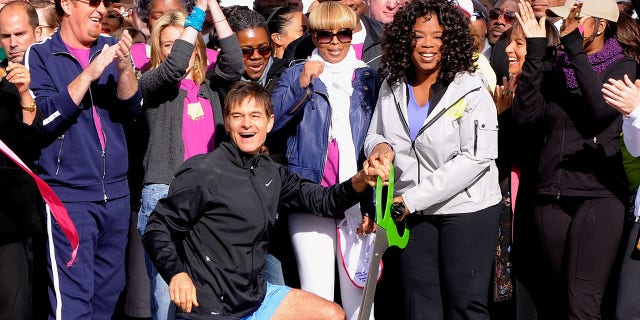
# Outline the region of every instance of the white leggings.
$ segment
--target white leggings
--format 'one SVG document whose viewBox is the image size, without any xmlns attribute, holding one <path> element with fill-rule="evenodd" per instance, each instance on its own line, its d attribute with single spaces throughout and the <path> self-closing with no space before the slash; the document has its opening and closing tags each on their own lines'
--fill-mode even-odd
<svg viewBox="0 0 640 320">
<path fill-rule="evenodd" d="M 342 306 L 349 320 L 357 319 L 363 291 L 352 283 L 345 271 L 339 256 L 339 250 L 337 250 L 337 224 L 341 221 L 333 218 L 318 217 L 312 214 L 289 214 L 289 230 L 298 266 L 301 289 L 315 294 L 330 301 L 334 301 L 334 285 L 336 261 L 340 261 L 338 265 Z M 370 319 L 374 319 L 372 308 Z"/>
</svg>

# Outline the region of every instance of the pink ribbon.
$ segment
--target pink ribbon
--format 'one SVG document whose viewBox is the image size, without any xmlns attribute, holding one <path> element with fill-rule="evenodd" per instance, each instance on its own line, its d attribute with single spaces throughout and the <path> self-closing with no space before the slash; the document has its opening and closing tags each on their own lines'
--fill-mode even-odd
<svg viewBox="0 0 640 320">
<path fill-rule="evenodd" d="M 26 172 L 34 179 L 42 197 L 46 203 L 63 232 L 67 238 L 72 248 L 71 259 L 66 263 L 67 267 L 71 267 L 76 258 L 79 245 L 79 237 L 75 226 L 62 202 L 47 183 L 31 171 L 15 153 L 0 139 L 0 150 Z"/>
</svg>

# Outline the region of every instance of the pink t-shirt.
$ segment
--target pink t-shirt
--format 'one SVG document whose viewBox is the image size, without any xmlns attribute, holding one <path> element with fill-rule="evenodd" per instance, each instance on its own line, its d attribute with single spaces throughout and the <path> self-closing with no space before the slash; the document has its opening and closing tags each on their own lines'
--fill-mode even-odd
<svg viewBox="0 0 640 320">
<path fill-rule="evenodd" d="M 214 135 L 215 131 L 215 125 L 212 107 L 209 101 L 198 96 L 200 86 L 190 79 L 183 79 L 180 83 L 180 89 L 187 90 L 187 95 L 184 102 L 182 129 L 182 135 L 184 147 L 184 161 L 195 155 L 207 153 L 213 150 L 215 141 Z"/>
<path fill-rule="evenodd" d="M 132 57 L 136 70 L 143 70 L 145 66 L 149 63 L 150 59 L 150 46 L 144 43 L 137 43 L 132 45 L 131 49 L 131 53 Z M 217 59 L 218 51 L 207 48 L 206 52 L 208 63 L 207 71 L 213 68 Z"/>
<path fill-rule="evenodd" d="M 362 60 L 362 55 L 363 51 L 364 43 L 352 43 L 351 45 L 355 52 L 356 57 L 358 60 Z"/>
<path fill-rule="evenodd" d="M 338 143 L 336 139 L 331 139 L 328 144 L 327 157 L 322 178 L 321 185 L 327 187 L 334 185 L 338 182 L 339 168 L 339 154 Z"/>
<path fill-rule="evenodd" d="M 83 69 L 87 68 L 89 64 L 90 53 L 90 49 L 86 48 L 74 48 L 69 46 L 65 44 L 71 55 L 76 58 L 81 65 Z M 94 124 L 96 128 L 96 132 L 100 142 L 103 152 L 105 149 L 106 142 L 101 122 L 96 110 L 96 106 L 92 106 L 92 115 Z"/>
</svg>

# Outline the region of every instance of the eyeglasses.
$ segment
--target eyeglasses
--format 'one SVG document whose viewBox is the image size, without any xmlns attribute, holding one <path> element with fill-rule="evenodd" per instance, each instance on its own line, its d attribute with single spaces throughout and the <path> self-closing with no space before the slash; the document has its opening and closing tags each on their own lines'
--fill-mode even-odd
<svg viewBox="0 0 640 320">
<path fill-rule="evenodd" d="M 102 3 L 105 7 L 109 7 L 111 5 L 112 1 L 113 0 L 75 0 L 75 1 L 87 4 L 92 7 L 97 7 Z"/>
<path fill-rule="evenodd" d="M 272 51 L 271 47 L 269 46 L 262 46 L 264 47 L 254 48 L 243 48 L 241 49 L 243 58 L 246 59 L 250 59 L 254 54 L 256 50 L 260 56 L 265 57 L 271 55 Z"/>
<path fill-rule="evenodd" d="M 318 43 L 323 44 L 327 44 L 332 41 L 334 36 L 342 43 L 346 43 L 352 40 L 352 29 L 342 29 L 335 33 L 329 30 L 319 30 L 314 32 Z"/>
<path fill-rule="evenodd" d="M 499 18 L 502 15 L 506 23 L 513 23 L 516 18 L 515 12 L 513 11 L 505 11 L 503 12 L 499 9 L 495 8 L 489 11 L 489 17 L 491 20 L 495 20 Z"/>
</svg>

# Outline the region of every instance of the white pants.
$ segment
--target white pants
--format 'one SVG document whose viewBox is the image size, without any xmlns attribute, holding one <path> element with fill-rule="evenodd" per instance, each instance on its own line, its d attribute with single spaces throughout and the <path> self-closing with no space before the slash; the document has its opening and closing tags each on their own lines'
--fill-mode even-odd
<svg viewBox="0 0 640 320">
<path fill-rule="evenodd" d="M 363 290 L 355 286 L 348 277 L 342 263 L 337 245 L 337 225 L 340 220 L 316 216 L 312 214 L 289 214 L 289 229 L 291 236 L 293 249 L 297 260 L 301 289 L 315 294 L 330 301 L 334 301 L 334 285 L 336 262 L 338 260 L 338 266 L 342 306 L 349 320 L 356 320 L 358 316 Z M 374 319 L 372 307 L 370 319 Z"/>
</svg>

